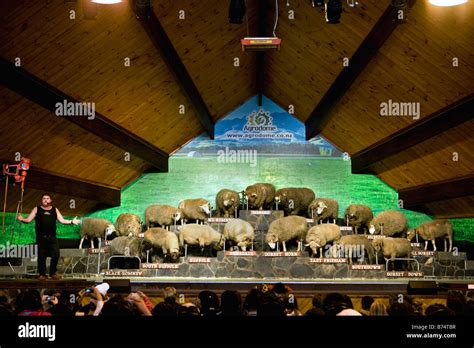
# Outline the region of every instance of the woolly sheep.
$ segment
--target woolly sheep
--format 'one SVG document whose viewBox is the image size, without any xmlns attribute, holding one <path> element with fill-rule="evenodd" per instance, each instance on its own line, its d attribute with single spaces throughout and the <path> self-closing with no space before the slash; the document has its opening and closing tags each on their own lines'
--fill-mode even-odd
<svg viewBox="0 0 474 348">
<path fill-rule="evenodd" d="M 332 220 L 335 224 L 338 217 L 339 206 L 337 201 L 333 199 L 327 198 L 315 198 L 310 204 L 308 208 L 308 216 L 314 219 L 315 222 L 321 222 L 327 220 Z"/>
<path fill-rule="evenodd" d="M 217 193 L 216 198 L 216 203 L 217 215 L 220 217 L 226 217 L 226 218 L 235 216 L 235 210 L 239 207 L 240 203 L 240 198 L 238 192 L 232 190 L 226 189 L 222 189 Z"/>
<path fill-rule="evenodd" d="M 369 206 L 361 205 L 355 205 L 351 204 L 353 205 L 349 205 L 345 212 L 345 218 L 348 223 L 353 229 L 353 233 L 358 234 L 359 227 L 366 226 L 373 219 L 373 215 L 372 211 Z M 365 228 L 363 233 L 366 234 Z"/>
<path fill-rule="evenodd" d="M 141 238 L 125 236 L 120 236 L 115 238 L 111 241 L 110 248 L 110 255 L 117 255 L 136 256 L 140 257 L 141 251 L 141 245 L 142 241 Z"/>
<path fill-rule="evenodd" d="M 178 238 L 175 233 L 166 230 L 162 228 L 150 228 L 144 233 L 144 237 L 143 242 L 145 246 L 154 249 L 161 249 L 165 258 L 169 258 L 173 261 L 178 260 L 180 255 Z"/>
<path fill-rule="evenodd" d="M 248 202 L 250 208 L 257 209 L 261 210 L 265 208 L 271 208 L 273 204 L 275 196 L 275 188 L 272 184 L 266 183 L 257 183 L 247 187 L 245 190 L 245 196 Z"/>
<path fill-rule="evenodd" d="M 408 223 L 405 214 L 399 211 L 386 211 L 380 213 L 372 219 L 369 225 L 369 230 L 370 234 L 381 234 L 381 223 L 382 227 L 383 235 L 389 236 L 402 235 L 406 233 Z"/>
<path fill-rule="evenodd" d="M 438 238 L 442 238 L 444 241 L 444 251 L 447 251 L 447 246 L 446 239 L 450 240 L 449 241 L 449 252 L 453 251 L 452 250 L 452 243 L 453 233 L 451 221 L 442 219 L 440 220 L 434 220 L 420 225 L 413 230 L 409 230 L 407 238 L 412 241 L 416 234 L 416 231 L 425 241 L 425 246 L 424 250 L 427 250 L 429 240 L 431 241 L 435 252 L 436 250 L 435 240 Z"/>
<path fill-rule="evenodd" d="M 250 223 L 246 221 L 239 219 L 231 219 L 225 224 L 223 234 L 226 240 L 230 240 L 234 241 L 241 250 L 245 251 L 252 246 L 253 241 L 255 237 L 254 229 Z"/>
<path fill-rule="evenodd" d="M 210 215 L 210 202 L 202 198 L 197 199 L 186 199 L 179 202 L 178 207 L 182 214 L 182 218 L 185 223 L 190 219 L 198 221 L 203 221 L 207 219 Z"/>
<path fill-rule="evenodd" d="M 306 212 L 310 203 L 315 199 L 315 195 L 312 189 L 306 188 L 284 188 L 277 191 L 276 190 L 275 201 L 279 203 L 283 208 L 288 215 L 298 215 L 299 212 L 302 211 Z"/>
<path fill-rule="evenodd" d="M 411 245 L 410 241 L 404 238 L 400 238 L 386 237 L 387 238 L 382 238 L 374 240 L 372 244 L 376 252 L 381 252 L 385 258 L 411 258 Z"/>
<path fill-rule="evenodd" d="M 349 262 L 352 263 L 352 257 L 356 251 L 363 251 L 363 255 L 359 254 L 359 258 L 362 259 L 364 255 L 367 255 L 369 263 L 372 264 L 375 262 L 375 251 L 371 243 L 366 236 L 360 235 L 347 235 L 342 237 L 337 241 L 335 241 L 333 246 L 330 250 L 330 255 L 333 257 L 343 257 L 337 253 L 340 251 L 345 251 L 345 256 L 349 256 Z"/>
<path fill-rule="evenodd" d="M 211 226 L 207 225 L 193 224 L 187 224 L 182 227 L 180 231 L 179 238 L 179 244 L 182 248 L 184 244 L 191 245 L 199 245 L 202 249 L 206 246 L 213 246 L 222 249 L 224 244 L 224 236 L 220 233 L 214 230 Z"/>
<path fill-rule="evenodd" d="M 169 230 L 169 226 L 173 225 L 181 219 L 181 212 L 178 208 L 168 205 L 151 205 L 146 208 L 145 213 L 145 220 L 146 228 L 148 229 L 156 224 L 164 228 Z"/>
<path fill-rule="evenodd" d="M 312 251 L 312 256 L 316 255 L 318 247 L 320 250 L 320 258 L 323 255 L 322 250 L 324 246 L 330 242 L 336 241 L 341 238 L 341 234 L 339 226 L 335 224 L 325 224 L 323 225 L 317 225 L 310 228 L 306 236 L 306 247 L 310 247 Z"/>
<path fill-rule="evenodd" d="M 81 238 L 79 247 L 81 250 L 84 239 L 90 239 L 91 243 L 91 247 L 94 248 L 94 243 L 93 238 L 98 238 L 100 243 L 101 238 L 104 237 L 104 239 L 115 231 L 115 227 L 112 222 L 105 219 L 95 218 L 87 218 L 82 221 L 81 225 L 80 234 Z"/>
<path fill-rule="evenodd" d="M 300 250 L 302 241 L 304 238 L 308 229 L 307 224 L 306 218 L 298 216 L 289 216 L 274 220 L 270 225 L 268 231 L 266 235 L 266 241 L 271 248 L 274 249 L 277 242 L 282 242 L 283 247 L 283 251 L 286 251 L 286 242 L 295 238 L 297 238 L 298 242 L 298 250 Z"/>
<path fill-rule="evenodd" d="M 117 233 L 120 236 L 133 236 L 138 237 L 142 230 L 141 221 L 140 217 L 134 214 L 125 213 L 119 215 L 117 219 L 115 224 Z"/>
</svg>

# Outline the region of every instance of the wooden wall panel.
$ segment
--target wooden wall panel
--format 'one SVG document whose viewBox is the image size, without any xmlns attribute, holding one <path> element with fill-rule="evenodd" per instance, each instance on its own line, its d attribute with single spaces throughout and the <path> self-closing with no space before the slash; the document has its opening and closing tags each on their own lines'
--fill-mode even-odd
<svg viewBox="0 0 474 348">
<path fill-rule="evenodd" d="M 100 5 L 96 20 L 83 19 L 81 3 L 54 0 L 47 3 L 43 2 L 27 1 L 9 14 L 1 31 L 0 54 L 10 60 L 17 56 L 22 58 L 22 67 L 75 98 L 96 103 L 96 110 L 168 153 L 203 131 L 187 101 L 126 2 L 112 6 Z M 76 10 L 76 20 L 69 19 L 70 9 Z M 179 105 L 184 105 L 187 110 L 183 115 L 179 113 Z M 130 58 L 130 68 L 124 65 L 124 58 Z"/>
<path fill-rule="evenodd" d="M 422 206 L 422 211 L 428 214 L 432 215 L 437 218 L 470 218 L 474 217 L 474 195 L 465 197 L 430 203 Z"/>
</svg>

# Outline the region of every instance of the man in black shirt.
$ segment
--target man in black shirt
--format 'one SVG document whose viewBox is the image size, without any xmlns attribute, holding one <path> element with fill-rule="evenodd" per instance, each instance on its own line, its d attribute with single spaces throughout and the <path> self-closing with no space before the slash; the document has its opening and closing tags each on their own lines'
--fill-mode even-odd
<svg viewBox="0 0 474 348">
<path fill-rule="evenodd" d="M 80 220 L 75 218 L 72 220 L 65 220 L 57 208 L 51 205 L 52 201 L 50 194 L 43 194 L 41 201 L 41 205 L 34 208 L 33 209 L 27 218 L 23 218 L 19 213 L 17 218 L 20 222 L 29 223 L 34 219 L 35 220 L 36 242 L 38 246 L 38 279 L 43 280 L 47 279 L 46 274 L 46 259 L 49 255 L 51 258 L 50 269 L 50 277 L 55 280 L 62 279 L 57 273 L 57 265 L 59 258 L 59 245 L 56 236 L 56 220 L 63 224 L 72 224 L 76 225 L 80 224 Z"/>
</svg>

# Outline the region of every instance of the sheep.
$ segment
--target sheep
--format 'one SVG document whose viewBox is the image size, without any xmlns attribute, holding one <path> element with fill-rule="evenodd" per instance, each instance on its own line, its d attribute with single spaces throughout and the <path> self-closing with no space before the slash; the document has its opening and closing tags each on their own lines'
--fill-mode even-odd
<svg viewBox="0 0 474 348">
<path fill-rule="evenodd" d="M 187 224 L 182 227 L 179 234 L 179 243 L 180 247 L 184 247 L 185 244 L 190 245 L 199 245 L 204 252 L 204 246 L 211 246 L 217 249 L 222 249 L 224 245 L 224 236 L 220 233 L 214 230 L 211 226 L 207 225 L 193 224 Z"/>
<path fill-rule="evenodd" d="M 414 238 L 417 232 L 425 241 L 425 246 L 424 250 L 427 250 L 428 246 L 428 242 L 431 241 L 435 252 L 436 250 L 435 240 L 438 238 L 443 238 L 444 242 L 444 251 L 447 251 L 446 237 L 449 241 L 449 252 L 452 252 L 453 234 L 452 225 L 450 221 L 441 219 L 443 220 L 434 220 L 420 225 L 413 230 L 409 230 L 407 238 L 411 241 Z"/>
<path fill-rule="evenodd" d="M 382 226 L 383 235 L 389 236 L 402 235 L 406 233 L 408 223 L 405 214 L 399 211 L 386 211 L 380 213 L 373 218 L 369 224 L 369 230 L 370 234 L 381 234 L 381 224 Z"/>
<path fill-rule="evenodd" d="M 283 247 L 283 251 L 287 252 L 286 247 L 286 242 L 295 238 L 297 238 L 298 242 L 298 250 L 300 250 L 302 245 L 302 241 L 304 238 L 308 229 L 307 224 L 306 218 L 298 216 L 289 216 L 274 220 L 270 225 L 268 231 L 266 235 L 266 242 L 273 250 L 275 247 L 275 242 L 282 242 Z"/>
<path fill-rule="evenodd" d="M 322 221 L 332 219 L 335 224 L 338 217 L 339 206 L 337 201 L 333 199 L 327 198 L 315 198 L 310 204 L 308 208 L 308 217 L 312 218 L 316 221 L 322 223 Z"/>
<path fill-rule="evenodd" d="M 141 249 L 142 239 L 132 236 L 131 237 L 127 236 L 120 236 L 113 239 L 110 245 L 110 254 L 113 255 L 137 256 L 139 257 L 141 253 Z"/>
<path fill-rule="evenodd" d="M 375 251 L 371 243 L 366 236 L 360 235 L 345 235 L 347 236 L 342 236 L 339 240 L 334 242 L 333 247 L 329 250 L 329 254 L 333 257 L 340 257 L 339 252 L 344 251 L 344 255 L 349 256 L 349 262 L 352 263 L 352 257 L 354 254 L 358 254 L 358 258 L 362 261 L 365 254 L 367 255 L 369 263 L 372 264 L 375 262 Z"/>
<path fill-rule="evenodd" d="M 252 246 L 255 236 L 254 229 L 250 223 L 246 221 L 239 219 L 231 219 L 225 224 L 223 234 L 226 240 L 230 240 L 234 241 L 241 250 L 245 251 Z"/>
<path fill-rule="evenodd" d="M 133 236 L 137 237 L 142 231 L 141 221 L 140 217 L 134 214 L 126 213 L 118 215 L 115 225 L 118 236 Z"/>
<path fill-rule="evenodd" d="M 94 248 L 94 243 L 93 238 L 98 238 L 100 243 L 102 236 L 104 239 L 115 231 L 115 226 L 109 220 L 97 218 L 87 218 L 82 221 L 81 225 L 80 234 L 81 238 L 79 247 L 81 250 L 84 239 L 90 239 L 91 243 L 91 247 Z"/>
<path fill-rule="evenodd" d="M 390 259 L 399 258 L 411 258 L 411 245 L 410 241 L 404 238 L 400 238 L 386 237 L 387 238 L 382 238 L 374 240 L 372 244 L 373 244 L 374 249 L 378 254 L 379 250 L 383 254 L 384 258 L 390 257 Z"/>
<path fill-rule="evenodd" d="M 306 212 L 310 203 L 314 200 L 315 194 L 312 189 L 306 188 L 284 188 L 277 191 L 276 190 L 275 201 L 281 205 L 287 214 L 288 215 L 298 215 L 299 212 L 302 211 Z"/>
<path fill-rule="evenodd" d="M 202 198 L 196 199 L 187 199 L 179 201 L 178 207 L 182 214 L 182 221 L 185 223 L 190 219 L 196 220 L 196 222 L 203 221 L 207 219 L 210 215 L 210 202 Z"/>
<path fill-rule="evenodd" d="M 275 188 L 272 184 L 266 183 L 258 183 L 248 186 L 245 190 L 245 196 L 250 207 L 251 208 L 256 209 L 263 210 L 263 208 L 270 209 L 274 201 L 275 195 Z"/>
<path fill-rule="evenodd" d="M 348 223 L 353 229 L 353 233 L 358 234 L 359 227 L 366 226 L 373 219 L 373 215 L 372 211 L 369 206 L 361 205 L 356 205 L 350 204 L 345 212 L 345 218 Z M 364 228 L 364 234 L 366 234 L 366 230 Z"/>
<path fill-rule="evenodd" d="M 305 247 L 310 247 L 312 251 L 312 256 L 316 255 L 318 247 L 320 250 L 320 257 L 322 257 L 322 249 L 327 243 L 339 240 L 341 238 L 341 234 L 339 226 L 335 224 L 325 224 L 323 225 L 316 225 L 309 229 L 306 236 L 306 243 Z"/>
<path fill-rule="evenodd" d="M 147 229 L 157 224 L 162 227 L 169 230 L 169 227 L 180 220 L 182 214 L 180 210 L 172 206 L 168 205 L 151 205 L 146 208 L 145 213 L 145 224 Z"/>
<path fill-rule="evenodd" d="M 216 202 L 217 216 L 222 217 L 234 217 L 236 209 L 240 206 L 240 200 L 239 193 L 235 191 L 227 189 L 222 189 L 217 193 L 216 198 Z"/>
<path fill-rule="evenodd" d="M 144 237 L 143 241 L 145 248 L 157 249 L 161 249 L 165 258 L 169 258 L 174 262 L 178 260 L 180 255 L 179 244 L 178 238 L 175 233 L 166 230 L 162 228 L 150 228 L 144 233 Z"/>
</svg>

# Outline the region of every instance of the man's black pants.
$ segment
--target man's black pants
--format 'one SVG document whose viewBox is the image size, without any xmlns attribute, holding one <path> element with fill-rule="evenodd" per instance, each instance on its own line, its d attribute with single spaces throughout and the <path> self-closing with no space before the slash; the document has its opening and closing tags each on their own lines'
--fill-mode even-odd
<svg viewBox="0 0 474 348">
<path fill-rule="evenodd" d="M 46 276 L 46 259 L 49 255 L 51 257 L 50 268 L 50 276 L 54 275 L 57 271 L 57 266 L 59 259 L 60 252 L 58 240 L 54 237 L 38 237 L 36 241 L 38 245 L 38 271 L 39 275 Z"/>
</svg>

